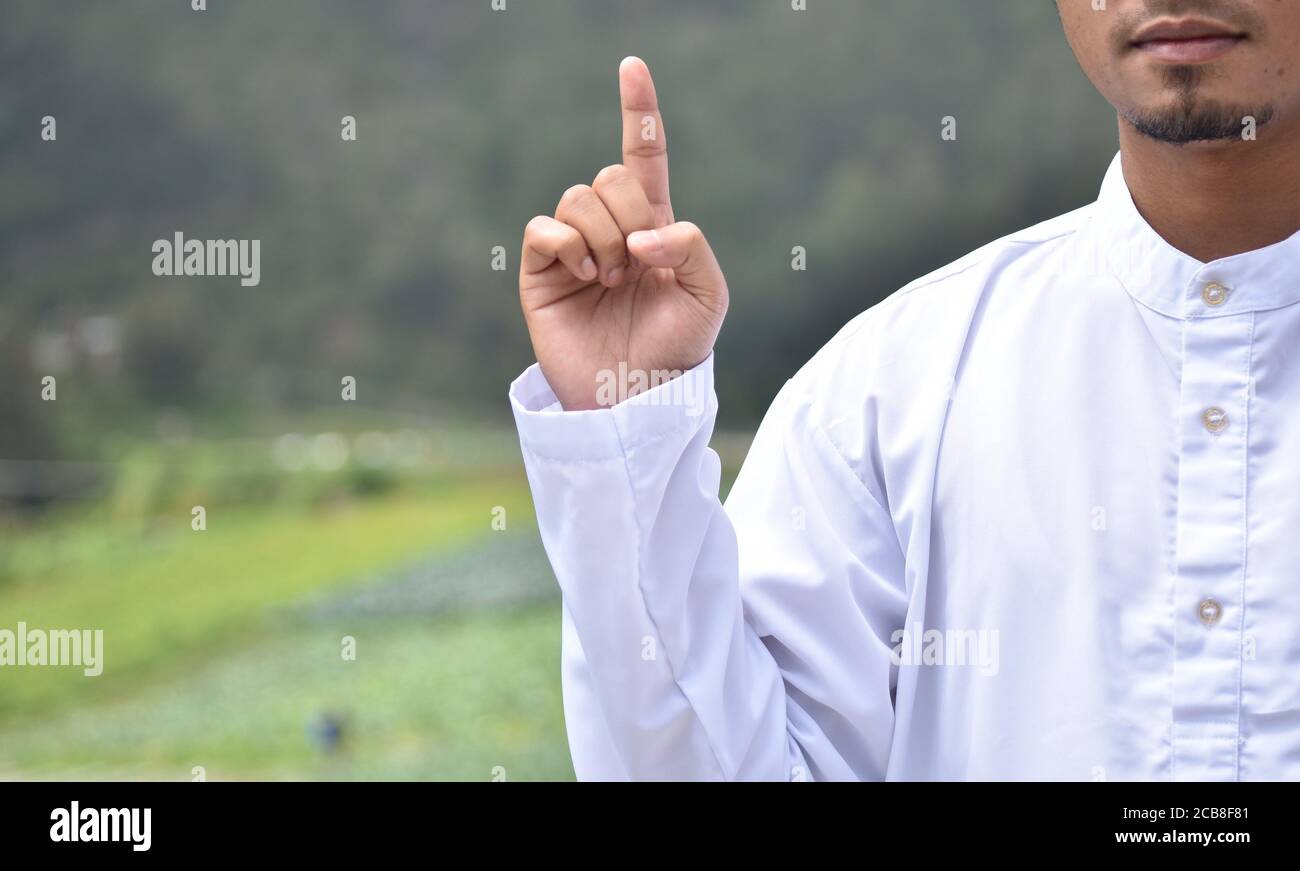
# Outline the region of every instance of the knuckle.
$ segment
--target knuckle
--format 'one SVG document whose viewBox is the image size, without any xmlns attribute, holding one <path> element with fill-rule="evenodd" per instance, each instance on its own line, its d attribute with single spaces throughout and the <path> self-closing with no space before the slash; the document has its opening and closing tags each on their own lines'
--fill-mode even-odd
<svg viewBox="0 0 1300 871">
<path fill-rule="evenodd" d="M 535 236 L 545 231 L 548 227 L 551 219 L 546 216 L 538 215 L 529 220 L 525 227 L 525 236 Z"/>
<path fill-rule="evenodd" d="M 567 188 L 560 200 L 561 204 L 570 204 L 579 202 L 593 193 L 592 189 L 589 185 L 581 184 L 577 184 Z"/>
<path fill-rule="evenodd" d="M 598 190 L 605 187 L 612 185 L 620 181 L 627 176 L 627 169 L 621 164 L 615 164 L 604 167 L 596 176 L 593 183 L 593 187 Z"/>
<path fill-rule="evenodd" d="M 640 140 L 637 144 L 624 148 L 625 155 L 641 158 L 653 158 L 667 155 L 667 149 L 660 139 L 655 139 L 651 140 Z"/>
</svg>

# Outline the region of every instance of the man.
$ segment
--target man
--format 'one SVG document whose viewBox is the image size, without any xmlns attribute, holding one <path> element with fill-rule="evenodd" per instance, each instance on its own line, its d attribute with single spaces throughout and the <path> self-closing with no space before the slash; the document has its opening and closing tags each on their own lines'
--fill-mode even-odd
<svg viewBox="0 0 1300 871">
<path fill-rule="evenodd" d="M 554 216 L 534 219 L 525 234 L 520 296 L 538 361 L 510 391 L 544 541 L 563 591 L 564 702 L 575 768 L 580 778 L 805 779 L 1256 779 L 1300 777 L 1300 206 L 1300 3 L 1249 0 L 1059 0 L 1066 35 L 1084 71 L 1119 113 L 1120 151 L 1094 204 L 993 243 L 910 285 L 855 319 L 779 391 L 724 508 L 718 503 L 719 461 L 707 448 L 714 415 L 711 350 L 728 305 L 725 279 L 700 230 L 673 215 L 662 124 L 648 68 L 631 57 L 620 68 L 625 160 L 565 194 Z M 682 376 L 626 397 L 601 392 L 609 373 L 674 373 Z"/>
</svg>

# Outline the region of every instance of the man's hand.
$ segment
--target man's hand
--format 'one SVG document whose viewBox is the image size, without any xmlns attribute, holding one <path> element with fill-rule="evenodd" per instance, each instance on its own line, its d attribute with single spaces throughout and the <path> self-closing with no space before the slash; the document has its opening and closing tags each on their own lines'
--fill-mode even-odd
<svg viewBox="0 0 1300 871">
<path fill-rule="evenodd" d="M 646 65 L 638 58 L 627 58 L 619 69 L 623 127 L 623 163 L 604 168 L 590 185 L 571 186 L 562 197 L 553 217 L 539 216 L 530 221 L 524 234 L 520 281 L 521 302 L 536 357 L 549 384 L 566 410 L 597 408 L 602 372 L 619 372 L 623 362 L 628 372 L 651 373 L 688 370 L 709 356 L 727 309 L 728 293 L 724 276 L 705 238 L 693 223 L 675 222 L 670 199 L 666 141 L 654 84 Z"/>
</svg>

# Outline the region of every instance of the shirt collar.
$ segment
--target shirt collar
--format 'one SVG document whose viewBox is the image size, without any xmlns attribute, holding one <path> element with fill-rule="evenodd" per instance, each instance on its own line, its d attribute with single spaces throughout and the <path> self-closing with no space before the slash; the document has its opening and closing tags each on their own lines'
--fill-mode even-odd
<svg viewBox="0 0 1300 871">
<path fill-rule="evenodd" d="M 1134 298 L 1158 312 L 1176 318 L 1217 317 L 1278 308 L 1300 302 L 1300 232 L 1272 246 L 1204 263 L 1174 248 L 1154 231 L 1138 211 L 1123 176 L 1121 160 L 1117 153 L 1105 177 L 1097 203 L 1096 217 L 1106 257 L 1117 277 Z"/>
</svg>

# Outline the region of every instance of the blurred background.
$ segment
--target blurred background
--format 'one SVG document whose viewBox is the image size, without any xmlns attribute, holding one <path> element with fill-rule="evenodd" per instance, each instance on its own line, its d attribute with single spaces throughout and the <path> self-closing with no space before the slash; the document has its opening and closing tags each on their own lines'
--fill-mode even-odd
<svg viewBox="0 0 1300 871">
<path fill-rule="evenodd" d="M 704 227 L 729 278 L 733 305 L 717 349 L 721 455 L 733 475 L 755 425 L 782 382 L 847 320 L 906 283 L 1001 235 L 1092 201 L 1115 148 L 1114 116 L 1074 66 L 1050 0 L 812 0 L 799 12 L 786 0 L 508 0 L 501 12 L 488 0 L 210 0 L 201 13 L 187 0 L 1 0 L 0 5 L 0 627 L 104 629 L 104 674 L 87 679 L 78 668 L 0 667 L 0 778 L 194 778 L 343 779 L 560 779 L 572 777 L 559 696 L 559 597 L 540 545 L 506 400 L 507 383 L 532 361 L 515 294 L 522 226 L 619 156 L 616 64 L 628 53 L 645 57 L 656 77 L 670 146 L 676 214 Z M 261 281 L 152 275 L 154 239 L 261 239 Z M 789 268 L 794 245 L 807 248 L 807 271 Z M 957 141 L 940 138 L 943 117 L 956 118 Z M 356 141 L 342 140 L 341 118 L 356 118 Z M 57 139 L 41 139 L 43 117 L 55 117 Z M 193 507 L 206 509 L 206 530 L 191 529 Z M 56 400 L 42 399 L 43 378 L 55 378 Z M 343 378 L 355 378 L 356 400 L 342 399 Z M 505 270 L 492 269 L 495 246 L 505 249 Z"/>
</svg>

